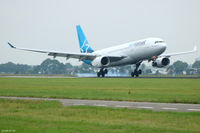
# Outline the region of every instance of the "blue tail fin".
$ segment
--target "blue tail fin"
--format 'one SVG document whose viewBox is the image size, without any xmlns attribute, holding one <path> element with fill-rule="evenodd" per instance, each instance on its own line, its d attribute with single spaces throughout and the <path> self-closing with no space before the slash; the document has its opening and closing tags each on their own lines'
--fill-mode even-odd
<svg viewBox="0 0 200 133">
<path fill-rule="evenodd" d="M 84 33 L 80 25 L 77 25 L 76 27 L 79 41 L 80 49 L 81 53 L 90 53 L 94 52 L 94 51 L 89 44 L 87 39 L 86 38 Z"/>
</svg>

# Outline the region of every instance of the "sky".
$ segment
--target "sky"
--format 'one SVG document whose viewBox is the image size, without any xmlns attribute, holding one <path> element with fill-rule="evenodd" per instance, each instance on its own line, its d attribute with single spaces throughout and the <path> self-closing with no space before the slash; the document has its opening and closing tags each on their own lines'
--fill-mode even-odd
<svg viewBox="0 0 200 133">
<path fill-rule="evenodd" d="M 47 58 L 52 58 L 45 54 L 22 51 L 11 49 L 7 44 L 8 41 L 19 47 L 47 50 L 51 50 L 71 52 L 80 52 L 79 47 L 76 30 L 76 25 L 81 25 L 91 46 L 95 50 L 97 50 L 116 45 L 150 37 L 158 37 L 164 39 L 167 44 L 167 49 L 165 53 L 188 51 L 193 49 L 194 45 L 196 45 L 199 51 L 193 54 L 171 57 L 171 63 L 177 60 L 181 60 L 192 64 L 195 60 L 195 58 L 200 57 L 200 7 L 200 0 L 0 0 L 0 63 L 4 63 L 11 62 L 23 64 L 37 65 Z M 57 57 L 58 60 L 64 63 L 70 62 L 74 65 L 80 64 L 78 60 L 72 59 L 66 61 L 66 58 Z"/>
</svg>

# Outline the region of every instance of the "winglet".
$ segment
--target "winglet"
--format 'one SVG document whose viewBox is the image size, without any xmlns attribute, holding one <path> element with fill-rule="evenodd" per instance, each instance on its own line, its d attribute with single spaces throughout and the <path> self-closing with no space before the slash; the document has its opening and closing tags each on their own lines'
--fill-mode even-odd
<svg viewBox="0 0 200 133">
<path fill-rule="evenodd" d="M 16 47 L 12 45 L 12 44 L 8 42 L 8 45 L 12 48 L 16 48 Z"/>
<path fill-rule="evenodd" d="M 195 44 L 193 51 L 197 52 L 195 51 L 197 51 L 197 46 Z"/>
</svg>

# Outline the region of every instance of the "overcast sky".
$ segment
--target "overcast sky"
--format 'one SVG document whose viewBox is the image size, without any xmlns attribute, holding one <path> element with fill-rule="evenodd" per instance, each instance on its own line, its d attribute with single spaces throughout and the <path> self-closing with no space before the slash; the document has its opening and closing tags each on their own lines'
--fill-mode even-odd
<svg viewBox="0 0 200 133">
<path fill-rule="evenodd" d="M 6 43 L 9 41 L 19 47 L 54 50 L 60 51 L 79 52 L 79 48 L 76 30 L 76 26 L 77 24 L 81 25 L 91 46 L 95 50 L 117 45 L 128 42 L 149 37 L 158 37 L 164 39 L 167 43 L 167 49 L 165 53 L 178 52 L 185 51 L 193 49 L 193 45 L 197 45 L 199 51 L 200 47 L 200 0 L 97 0 L 18 0 L 0 0 L 0 63 L 5 63 L 11 61 L 15 63 L 29 64 L 34 65 L 39 64 L 48 57 L 46 54 L 35 53 L 15 50 L 10 48 Z M 200 56 L 200 52 L 194 54 L 172 57 L 171 61 L 182 60 L 192 64 L 195 59 Z M 68 62 L 76 64 L 79 62 L 70 59 Z M 59 60 L 65 63 L 66 59 L 57 57 Z"/>
</svg>

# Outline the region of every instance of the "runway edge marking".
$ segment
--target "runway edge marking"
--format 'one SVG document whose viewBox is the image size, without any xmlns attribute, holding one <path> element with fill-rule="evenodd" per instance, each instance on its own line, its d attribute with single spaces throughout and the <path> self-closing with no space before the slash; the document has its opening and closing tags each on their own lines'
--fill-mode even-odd
<svg viewBox="0 0 200 133">
<path fill-rule="evenodd" d="M 153 107 L 143 106 L 139 106 L 136 108 L 147 109 L 153 109 Z"/>
<path fill-rule="evenodd" d="M 200 111 L 200 109 L 188 109 L 186 110 L 193 111 Z"/>
<path fill-rule="evenodd" d="M 177 110 L 179 109 L 175 108 L 164 107 L 160 109 L 169 110 Z"/>
</svg>

